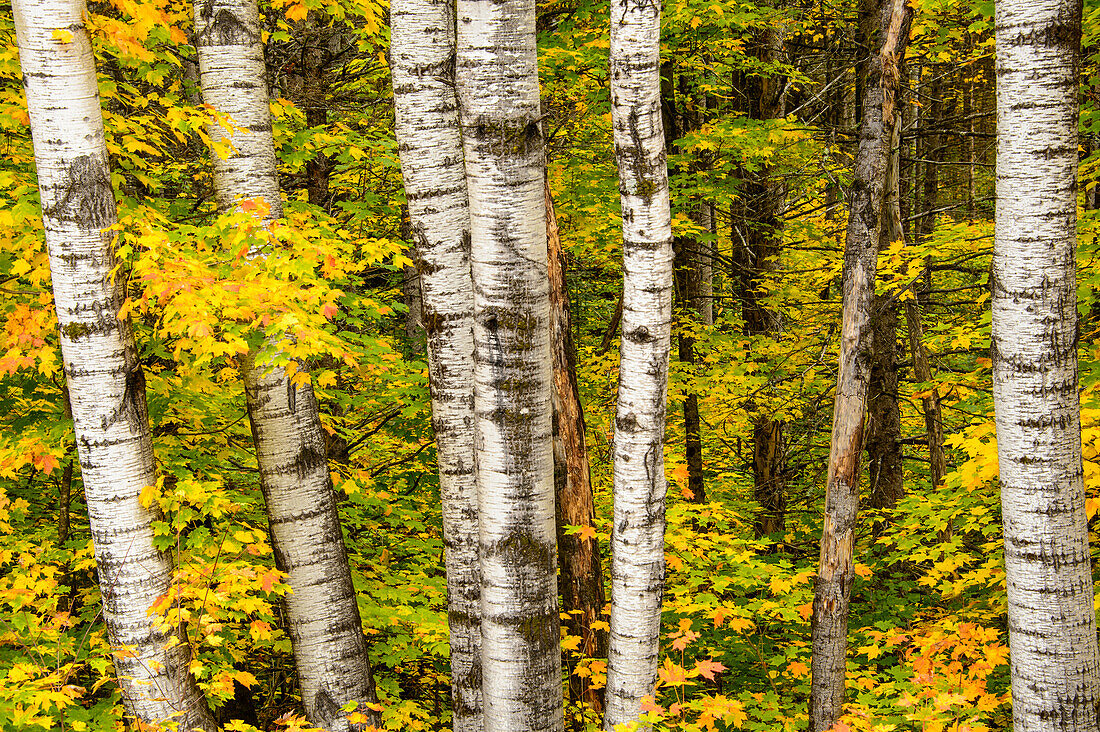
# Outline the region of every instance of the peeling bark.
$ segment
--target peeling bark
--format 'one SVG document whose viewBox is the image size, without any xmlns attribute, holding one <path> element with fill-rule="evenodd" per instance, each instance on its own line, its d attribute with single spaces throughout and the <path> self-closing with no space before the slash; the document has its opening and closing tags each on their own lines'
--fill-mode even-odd
<svg viewBox="0 0 1100 732">
<path fill-rule="evenodd" d="M 599 543 L 594 535 L 564 534 L 565 525 L 595 527 L 595 511 L 588 454 L 585 443 L 585 424 L 576 375 L 575 355 L 566 282 L 566 262 L 548 183 L 546 189 L 546 210 L 553 360 L 554 451 L 559 563 L 559 590 L 563 600 L 562 610 L 570 616 L 564 621 L 568 632 L 583 639 L 578 650 L 586 657 L 607 658 L 608 632 L 592 627 L 595 622 L 603 620 L 603 609 L 606 602 Z M 603 710 L 602 692 L 590 685 L 589 679 L 571 675 L 569 679 L 571 694 L 598 712 Z"/>
<path fill-rule="evenodd" d="M 872 306 L 887 173 L 896 118 L 900 60 L 906 48 L 911 11 L 904 0 L 882 0 L 871 6 L 865 17 L 871 54 L 864 64 L 863 117 L 851 191 L 843 273 L 842 320 L 839 362 L 821 544 L 820 564 L 816 581 L 812 626 L 811 687 L 809 705 L 809 732 L 823 732 L 833 725 L 843 712 L 849 600 L 854 571 L 853 558 L 864 422 L 870 372 Z"/>
</svg>

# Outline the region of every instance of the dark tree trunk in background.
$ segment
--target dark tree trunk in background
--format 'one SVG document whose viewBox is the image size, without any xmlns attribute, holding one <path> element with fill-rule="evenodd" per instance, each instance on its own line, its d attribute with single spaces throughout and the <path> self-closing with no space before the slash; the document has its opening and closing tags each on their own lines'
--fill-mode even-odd
<svg viewBox="0 0 1100 732">
<path fill-rule="evenodd" d="M 877 509 L 893 509 L 903 493 L 902 452 L 900 443 L 901 421 L 898 400 L 897 343 L 898 309 L 888 296 L 875 296 L 872 320 L 872 353 L 866 448 L 868 456 L 869 488 L 870 507 Z M 876 523 L 876 531 L 882 526 Z"/>
<path fill-rule="evenodd" d="M 304 112 L 307 126 L 311 128 L 323 127 L 327 124 L 328 94 L 328 68 L 334 58 L 337 39 L 336 29 L 328 26 L 323 16 L 315 10 L 310 10 L 297 29 L 301 48 L 299 57 L 293 60 L 293 69 L 288 90 L 295 105 Z M 329 182 L 334 166 L 333 160 L 323 152 L 319 152 L 307 162 L 305 169 L 305 186 L 307 190 L 309 203 L 328 209 L 330 203 Z"/>
<path fill-rule="evenodd" d="M 897 347 L 898 307 L 895 297 L 875 295 L 872 306 L 872 346 L 867 435 L 870 506 L 875 509 L 892 509 L 903 494 L 903 458 L 901 446 L 901 418 L 898 400 Z M 881 250 L 903 239 L 900 186 L 900 155 L 901 107 L 899 103 L 898 120 L 893 129 L 890 162 L 885 181 L 879 244 Z M 876 531 L 881 530 L 882 524 L 875 524 Z"/>
<path fill-rule="evenodd" d="M 763 336 L 778 337 L 782 324 L 778 313 L 769 310 L 763 300 L 766 294 L 764 280 L 774 268 L 781 241 L 782 213 L 785 191 L 771 166 L 748 175 L 743 194 L 743 233 L 734 244 L 742 311 L 743 333 L 747 336 Z M 758 407 L 753 426 L 753 470 L 754 494 L 758 507 L 754 520 L 754 530 L 757 538 L 775 534 L 782 535 L 786 526 L 786 444 L 783 420 L 774 420 L 771 409 Z M 780 119 L 785 115 L 785 77 L 766 75 L 750 79 L 750 117 L 762 121 Z M 783 52 L 784 32 L 774 28 L 763 32 L 757 40 L 756 55 L 764 64 L 773 64 L 779 61 Z"/>
<path fill-rule="evenodd" d="M 407 309 L 404 324 L 406 344 L 409 354 L 422 355 L 426 354 L 426 337 L 423 318 L 423 299 L 420 276 L 415 265 L 404 265 L 402 275 L 402 285 L 403 301 Z M 408 205 L 404 203 L 401 207 L 401 236 L 406 245 L 406 255 L 415 262 L 417 257 Z"/>
<path fill-rule="evenodd" d="M 687 321 L 700 323 L 696 307 L 700 292 L 700 274 L 696 249 L 699 243 L 689 239 L 677 238 L 674 243 L 676 292 L 679 304 Z M 688 487 L 693 503 L 706 503 L 701 440 L 701 422 L 698 403 L 698 395 L 693 392 L 686 395 L 684 403 L 685 455 L 687 465 Z M 678 358 L 682 363 L 695 365 L 696 361 L 695 337 L 682 326 L 677 334 Z"/>
<path fill-rule="evenodd" d="M 939 394 L 935 386 L 929 385 L 933 378 L 927 351 L 923 343 L 923 332 L 919 310 L 916 302 L 909 300 L 906 304 L 905 312 L 915 380 L 925 384 L 926 388 L 922 391 L 921 402 L 926 428 L 926 440 L 930 457 L 931 488 L 935 489 L 942 484 L 947 471 Z"/>
<path fill-rule="evenodd" d="M 913 213 L 921 215 L 918 221 L 917 233 L 921 239 L 926 239 L 934 232 L 939 189 L 939 166 L 944 157 L 943 141 L 939 133 L 944 113 L 944 102 L 942 96 L 944 92 L 944 85 L 937 69 L 933 66 L 933 77 L 927 93 L 930 99 L 926 108 L 927 112 L 922 116 L 923 129 L 918 141 L 919 156 L 923 161 L 923 176 L 920 209 Z"/>
<path fill-rule="evenodd" d="M 557 526 L 559 565 L 559 589 L 563 601 L 562 610 L 569 615 L 564 621 L 569 634 L 583 638 L 579 649 L 585 657 L 607 658 L 608 632 L 593 627 L 594 622 L 601 620 L 606 598 L 602 572 L 599 542 L 594 534 L 595 512 L 588 455 L 585 443 L 585 424 L 576 375 L 575 355 L 566 282 L 566 263 L 550 190 L 546 185 L 546 214 L 551 313 L 551 345 L 553 352 L 553 381 L 555 490 L 557 501 Z M 572 698 L 582 699 L 598 712 L 603 708 L 602 691 L 591 687 L 589 679 L 571 675 L 569 681 Z M 563 530 L 566 525 L 592 528 L 593 532 L 566 534 Z"/>
<path fill-rule="evenodd" d="M 66 464 L 59 485 L 58 526 L 58 536 L 59 544 L 63 545 L 68 541 L 70 534 L 70 516 L 71 488 L 73 473 L 73 461 L 69 460 Z"/>
<path fill-rule="evenodd" d="M 701 240 L 685 237 L 676 237 L 673 242 L 674 252 L 675 295 L 685 323 L 677 332 L 677 357 L 681 363 L 694 365 L 696 361 L 695 339 L 690 330 L 693 324 L 710 325 L 706 318 L 709 308 L 703 305 L 704 275 L 711 257 Z M 703 113 L 689 111 L 690 90 L 686 88 L 686 78 L 682 74 L 678 79 L 680 87 L 677 95 L 672 77 L 674 67 L 670 64 L 663 69 L 669 76 L 662 79 L 662 94 L 665 113 L 666 147 L 671 154 L 674 150 L 674 143 L 680 136 L 699 129 L 703 121 Z M 693 392 L 686 395 L 683 407 L 685 438 L 685 453 L 688 481 L 687 488 L 693 502 L 702 504 L 707 501 L 704 481 L 701 436 L 701 423 L 698 395 Z M 689 214 L 694 222 L 702 228 L 710 230 L 709 210 L 704 202 L 692 202 Z"/>
<path fill-rule="evenodd" d="M 930 99 L 924 119 L 924 129 L 918 139 L 920 155 L 924 160 L 922 206 L 916 234 L 923 243 L 935 232 L 936 217 L 935 210 L 939 204 L 939 166 L 945 156 L 944 142 L 939 130 L 948 111 L 944 100 L 945 86 L 942 75 L 933 66 L 933 77 L 928 93 Z M 927 352 L 923 344 L 923 331 L 920 318 L 920 307 L 927 302 L 928 292 L 931 286 L 930 273 L 927 260 L 914 290 L 916 297 L 905 302 L 905 315 L 914 376 L 917 381 L 927 384 L 933 379 Z M 931 486 L 933 490 L 942 484 L 946 471 L 941 414 L 938 394 L 933 387 L 932 392 L 921 397 L 921 404 L 926 427 L 926 442 L 929 450 Z"/>
</svg>

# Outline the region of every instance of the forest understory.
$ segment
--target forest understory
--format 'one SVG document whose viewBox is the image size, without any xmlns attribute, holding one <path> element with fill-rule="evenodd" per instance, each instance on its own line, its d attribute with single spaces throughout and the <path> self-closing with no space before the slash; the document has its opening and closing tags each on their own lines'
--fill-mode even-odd
<svg viewBox="0 0 1100 732">
<path fill-rule="evenodd" d="M 635 296 L 660 287 L 624 288 L 624 220 L 660 198 L 663 182 L 641 163 L 620 181 L 621 130 L 612 96 L 608 2 L 553 0 L 533 8 L 538 53 L 521 103 L 530 125 L 465 120 L 430 128 L 424 139 L 441 145 L 460 125 L 470 205 L 463 224 L 431 224 L 475 245 L 470 303 L 445 301 L 460 286 L 440 280 L 445 255 L 427 255 L 425 198 L 450 192 L 447 163 L 412 182 L 408 131 L 426 123 L 395 106 L 416 80 L 441 80 L 464 113 L 492 95 L 477 86 L 476 51 L 439 47 L 436 61 L 403 60 L 396 8 L 383 0 L 263 0 L 257 17 L 223 21 L 248 1 L 114 0 L 95 2 L 44 37 L 63 51 L 91 39 L 108 173 L 64 163 L 79 183 L 58 196 L 31 141 L 34 70 L 21 69 L 16 19 L 33 14 L 0 0 L 0 731 L 142 729 L 129 695 L 165 702 L 148 688 L 162 671 L 192 679 L 199 728 L 237 731 L 314 729 L 466 730 L 481 670 L 474 697 L 451 665 L 466 607 L 545 650 L 543 675 L 564 699 L 542 729 L 601 730 L 609 671 L 617 451 L 648 417 L 615 419 L 621 378 L 661 372 L 657 360 L 620 372 L 620 351 L 658 337 L 639 325 Z M 993 371 L 1027 362 L 991 349 L 991 305 L 1009 280 L 994 258 L 998 141 L 994 4 L 985 0 L 911 0 L 894 3 L 674 0 L 660 11 L 659 100 L 669 192 L 671 333 L 661 475 L 659 442 L 637 465 L 666 499 L 662 601 L 655 690 L 639 702 L 641 727 L 672 731 L 992 732 L 1013 727 L 1006 569 Z M 1063 292 L 1065 331 L 1046 339 L 1079 359 L 1079 383 L 1057 383 L 1078 394 L 1087 545 L 1076 558 L 1095 577 L 1100 523 L 1100 2 L 1085 0 L 1073 94 L 1079 105 L 1076 206 L 1076 304 Z M 135 621 L 162 645 L 163 670 L 110 637 L 104 615 L 125 583 L 94 539 L 132 543 L 130 518 L 96 525 L 127 499 L 92 484 L 77 448 L 73 416 L 117 397 L 123 406 L 102 419 L 103 434 L 147 422 L 146 475 L 130 498 L 155 548 L 142 574 L 164 583 Z M 819 729 L 810 718 L 813 619 L 836 483 L 834 407 L 846 353 L 866 384 L 846 462 L 859 508 L 850 529 L 846 647 L 839 656 L 844 713 Z M 481 537 L 450 533 L 473 508 L 455 508 L 448 479 L 550 469 L 555 485 L 522 475 L 502 504 L 522 514 L 526 489 L 557 511 L 530 519 L 532 540 L 482 511 Z M 542 565 L 539 623 L 487 611 L 496 596 L 463 595 L 459 572 L 504 556 Z M 52 218 L 107 228 L 101 294 L 57 285 L 62 258 L 46 246 Z M 851 208 L 873 236 L 862 348 L 841 354 Z M 130 324 L 113 354 L 119 394 L 85 386 L 61 350 Z M 481 230 L 547 238 L 549 262 L 487 275 L 497 253 L 478 255 Z M 458 451 L 459 406 L 522 427 L 497 446 L 488 427 Z M 874 103 L 883 135 L 877 199 L 858 170 Z M 504 169 L 541 209 L 478 204 Z M 303 661 L 311 620 L 321 616 L 345 655 Z M 515 397 L 534 371 L 547 389 L 536 400 L 484 406 L 483 381 Z M 328 563 L 321 592 L 290 589 L 303 556 Z M 241 47 L 253 74 L 234 81 L 211 53 Z M 527 345 L 547 348 L 522 377 L 485 369 L 519 361 Z M 271 170 L 256 184 L 232 165 L 252 155 Z M 446 360 L 449 347 L 479 353 L 477 366 Z M 118 219 L 99 219 L 110 181 Z M 551 310 L 527 309 L 521 297 L 542 292 Z M 307 548 L 284 527 L 309 520 Z M 269 130 L 275 158 L 247 140 Z M 1100 696 L 1100 669 L 1092 666 L 1091 695 Z M 105 457 L 96 475 L 129 460 Z M 329 690 L 345 670 L 346 696 Z"/>
</svg>

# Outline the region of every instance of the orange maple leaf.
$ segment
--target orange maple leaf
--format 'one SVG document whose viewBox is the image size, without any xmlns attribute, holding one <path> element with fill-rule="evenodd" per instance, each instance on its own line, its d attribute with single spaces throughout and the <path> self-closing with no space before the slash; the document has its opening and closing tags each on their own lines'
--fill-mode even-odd
<svg viewBox="0 0 1100 732">
<path fill-rule="evenodd" d="M 261 585 L 264 592 L 271 592 L 275 584 L 278 580 L 278 574 L 275 572 L 268 572 L 263 575 Z"/>
<path fill-rule="evenodd" d="M 696 663 L 694 671 L 708 680 L 713 681 L 716 673 L 726 670 L 726 667 L 721 663 L 711 660 L 703 660 Z"/>
<path fill-rule="evenodd" d="M 660 705 L 656 703 L 653 696 L 644 696 L 640 703 L 640 709 L 644 712 L 651 713 L 664 714 L 664 708 Z"/>
</svg>

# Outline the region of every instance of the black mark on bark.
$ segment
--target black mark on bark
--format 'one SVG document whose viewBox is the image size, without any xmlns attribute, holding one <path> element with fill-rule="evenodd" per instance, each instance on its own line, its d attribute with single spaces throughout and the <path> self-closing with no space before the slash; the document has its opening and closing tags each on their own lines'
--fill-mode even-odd
<svg viewBox="0 0 1100 732">
<path fill-rule="evenodd" d="M 103 229 L 115 223 L 115 202 L 107 167 L 103 161 L 91 155 L 76 157 L 70 164 L 58 199 L 54 205 L 44 212 L 47 216 L 63 221 L 73 222 L 85 228 Z"/>
</svg>

